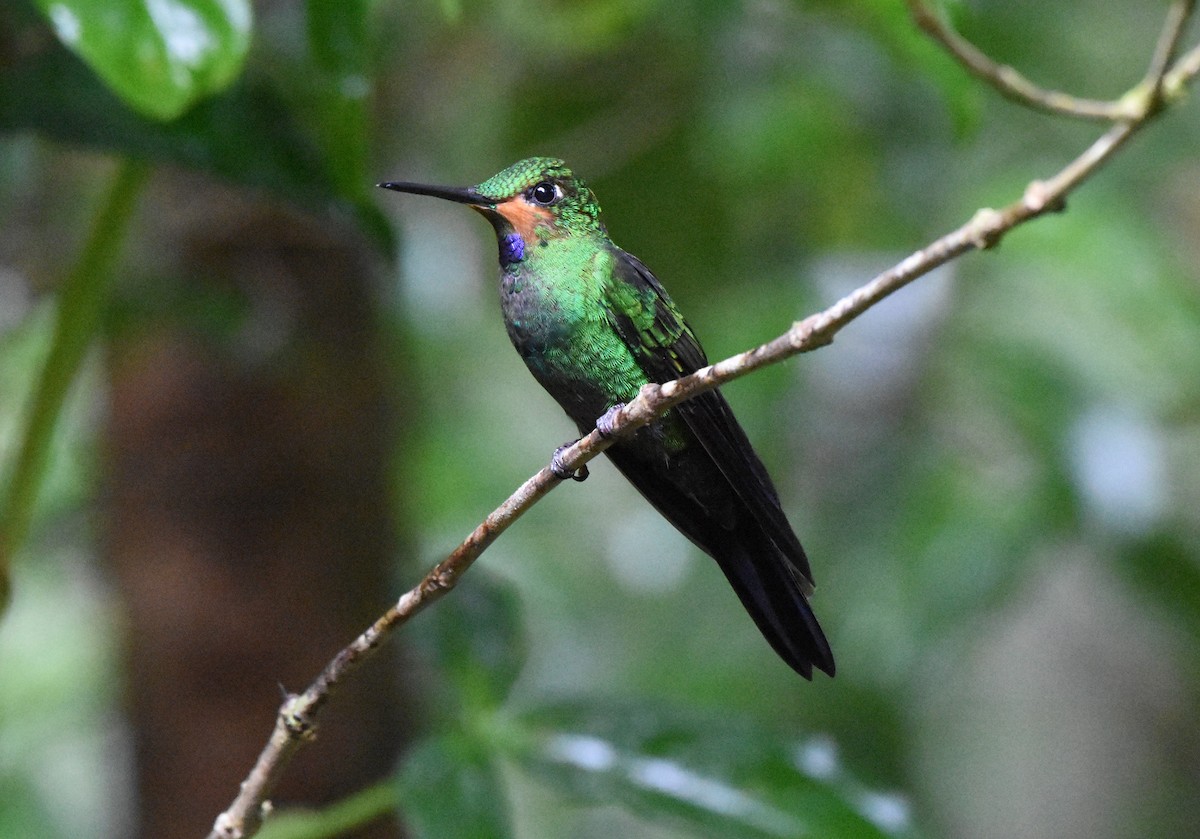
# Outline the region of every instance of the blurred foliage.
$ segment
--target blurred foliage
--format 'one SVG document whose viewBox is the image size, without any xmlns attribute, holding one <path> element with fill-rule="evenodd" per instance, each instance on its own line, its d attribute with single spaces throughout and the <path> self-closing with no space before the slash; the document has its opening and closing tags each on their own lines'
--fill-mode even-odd
<svg viewBox="0 0 1200 839">
<path fill-rule="evenodd" d="M 1200 164 L 1195 154 L 1200 112 L 1186 102 L 1123 152 L 1059 214 L 1016 232 L 996 251 L 961 261 L 881 305 L 824 350 L 730 386 L 726 392 L 777 479 L 820 583 L 815 603 L 839 659 L 838 679 L 803 684 L 767 650 L 718 575 L 607 469 L 554 494 L 494 546 L 461 587 L 414 624 L 434 719 L 391 781 L 325 813 L 285 813 L 264 836 L 325 836 L 398 805 L 419 836 L 1115 836 L 1189 836 L 1197 818 L 1200 574 Z M 912 29 L 900 2 L 633 2 L 332 2 L 262 4 L 252 20 L 246 2 L 18 1 L 0 10 L 0 210 L 9 244 L 0 249 L 0 477 L 6 492 L 27 425 L 23 415 L 70 304 L 65 261 L 21 259 L 20 248 L 54 253 L 81 238 L 110 170 L 103 159 L 183 167 L 310 208 L 338 207 L 389 253 L 392 227 L 403 233 L 396 283 L 380 294 L 411 421 L 394 500 L 432 563 L 572 433 L 569 424 L 520 367 L 494 312 L 492 237 L 462 208 L 372 194 L 371 183 L 392 178 L 473 184 L 528 153 L 558 154 L 591 179 L 615 240 L 655 268 L 715 359 L 765 339 L 982 207 L 1002 204 L 1082 150 L 1097 129 L 1028 113 L 979 87 Z M 98 472 L 92 419 L 102 386 L 77 363 L 42 473 L 30 541 L 17 559 L 13 602 L 0 631 L 0 835 L 121 836 L 130 794 L 113 768 L 129 758 L 115 715 L 118 610 L 98 577 L 86 515 Z M 952 3 L 954 22 L 987 52 L 1044 84 L 1091 96 L 1116 96 L 1141 76 L 1166 4 L 993 2 Z"/>
<path fill-rule="evenodd" d="M 849 776 L 839 763 L 834 743 L 822 737 L 803 743 L 785 731 L 749 719 L 650 702 L 579 699 L 538 704 L 513 713 L 504 702 L 528 644 L 518 620 L 518 605 L 511 589 L 477 570 L 432 618 L 424 644 L 455 688 L 444 694 L 438 728 L 406 757 L 399 778 L 400 804 L 417 836 L 516 836 L 506 807 L 499 761 L 513 766 L 578 801 L 598 805 L 620 804 L 654 822 L 670 823 L 689 834 L 724 837 L 851 836 L 855 837 L 914 836 L 904 801 L 871 791 Z"/>
</svg>

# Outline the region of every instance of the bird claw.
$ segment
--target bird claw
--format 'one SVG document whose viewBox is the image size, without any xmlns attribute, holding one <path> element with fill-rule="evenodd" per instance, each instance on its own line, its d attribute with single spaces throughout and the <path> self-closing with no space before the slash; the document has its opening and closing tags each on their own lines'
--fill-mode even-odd
<svg viewBox="0 0 1200 839">
<path fill-rule="evenodd" d="M 549 468 L 552 474 L 560 480 L 565 480 L 569 479 L 581 482 L 588 478 L 589 472 L 586 465 L 580 467 L 576 470 L 569 469 L 564 462 L 564 452 L 579 441 L 569 441 L 556 449 L 552 457 Z M 625 407 L 625 403 L 616 403 L 610 407 L 596 420 L 596 428 L 602 438 L 610 438 L 615 433 L 614 428 L 617 416 L 621 410 Z"/>
<path fill-rule="evenodd" d="M 557 448 L 553 454 L 549 468 L 553 475 L 561 480 L 571 479 L 580 483 L 590 476 L 586 464 L 575 470 L 568 468 L 563 461 L 564 452 L 578 441 L 570 441 Z"/>
<path fill-rule="evenodd" d="M 604 414 L 599 417 L 596 422 L 596 427 L 602 438 L 610 438 L 614 433 L 614 426 L 618 413 L 625 407 L 625 403 L 616 403 L 606 410 Z"/>
</svg>

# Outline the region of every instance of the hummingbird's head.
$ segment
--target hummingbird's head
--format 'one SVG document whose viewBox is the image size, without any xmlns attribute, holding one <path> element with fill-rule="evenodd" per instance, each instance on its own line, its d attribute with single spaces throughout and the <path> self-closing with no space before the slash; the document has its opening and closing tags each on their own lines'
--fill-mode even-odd
<svg viewBox="0 0 1200 839">
<path fill-rule="evenodd" d="M 537 157 L 515 163 L 477 186 L 466 188 L 441 187 L 399 182 L 381 183 L 381 187 L 403 192 L 428 195 L 467 204 L 490 220 L 499 238 L 501 263 L 507 265 L 524 260 L 527 248 L 556 239 L 587 235 L 604 235 L 604 229 L 599 219 L 600 210 L 590 189 L 560 159 Z"/>
<path fill-rule="evenodd" d="M 492 202 L 493 212 L 530 243 L 539 238 L 600 232 L 599 208 L 590 189 L 559 159 L 539 157 L 524 160 L 512 165 L 476 187 L 476 191 Z"/>
</svg>

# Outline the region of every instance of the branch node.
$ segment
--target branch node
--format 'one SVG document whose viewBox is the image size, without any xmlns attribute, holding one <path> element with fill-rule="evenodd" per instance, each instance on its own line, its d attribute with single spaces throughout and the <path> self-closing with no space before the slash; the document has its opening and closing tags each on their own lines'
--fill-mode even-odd
<svg viewBox="0 0 1200 839">
<path fill-rule="evenodd" d="M 214 824 L 212 834 L 220 839 L 243 839 L 244 833 L 240 826 L 235 823 L 235 819 L 227 812 L 222 812 L 217 818 Z"/>
<path fill-rule="evenodd" d="M 798 351 L 804 349 L 809 350 L 828 345 L 833 343 L 834 335 L 820 329 L 823 313 L 810 315 L 801 321 L 794 322 L 788 332 L 788 343 L 791 348 Z"/>
<path fill-rule="evenodd" d="M 291 694 L 280 710 L 280 721 L 291 738 L 306 742 L 310 742 L 316 739 L 316 725 L 309 712 L 308 704 L 303 701 L 304 697 L 301 695 Z"/>
<path fill-rule="evenodd" d="M 642 386 L 636 398 L 625 406 L 623 411 L 627 416 L 629 422 L 647 421 L 653 417 L 656 404 L 663 399 L 669 399 L 678 388 L 677 379 L 661 384 L 651 382 Z"/>
<path fill-rule="evenodd" d="M 1115 104 L 1117 119 L 1121 121 L 1136 122 L 1145 120 L 1162 106 L 1162 98 L 1159 81 L 1143 81 L 1133 87 L 1120 97 Z"/>
<path fill-rule="evenodd" d="M 977 250 L 987 250 L 997 245 L 1005 232 L 1005 222 L 1002 214 L 992 208 L 982 208 L 976 212 L 967 226 L 967 236 Z"/>
<path fill-rule="evenodd" d="M 422 594 L 429 595 L 448 591 L 456 585 L 456 576 L 451 567 L 447 567 L 446 563 L 442 563 L 431 573 L 427 577 L 421 586 Z"/>
<path fill-rule="evenodd" d="M 1022 203 L 1032 215 L 1038 215 L 1049 212 L 1062 212 L 1067 208 L 1064 196 L 1055 193 L 1047 182 L 1040 180 L 1034 180 L 1027 187 L 1022 198 Z"/>
</svg>

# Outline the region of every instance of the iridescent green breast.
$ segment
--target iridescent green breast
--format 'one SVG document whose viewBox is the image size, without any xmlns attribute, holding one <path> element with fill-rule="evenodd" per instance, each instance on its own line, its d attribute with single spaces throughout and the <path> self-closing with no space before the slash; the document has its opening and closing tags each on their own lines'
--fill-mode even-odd
<svg viewBox="0 0 1200 839">
<path fill-rule="evenodd" d="M 501 271 L 500 288 L 501 307 L 511 341 L 537 379 L 579 425 L 589 427 L 610 405 L 631 400 L 648 380 L 627 346 L 612 328 L 608 310 L 609 285 L 612 279 L 612 258 L 607 249 L 585 239 L 566 238 L 526 247 L 525 259 Z"/>
</svg>

